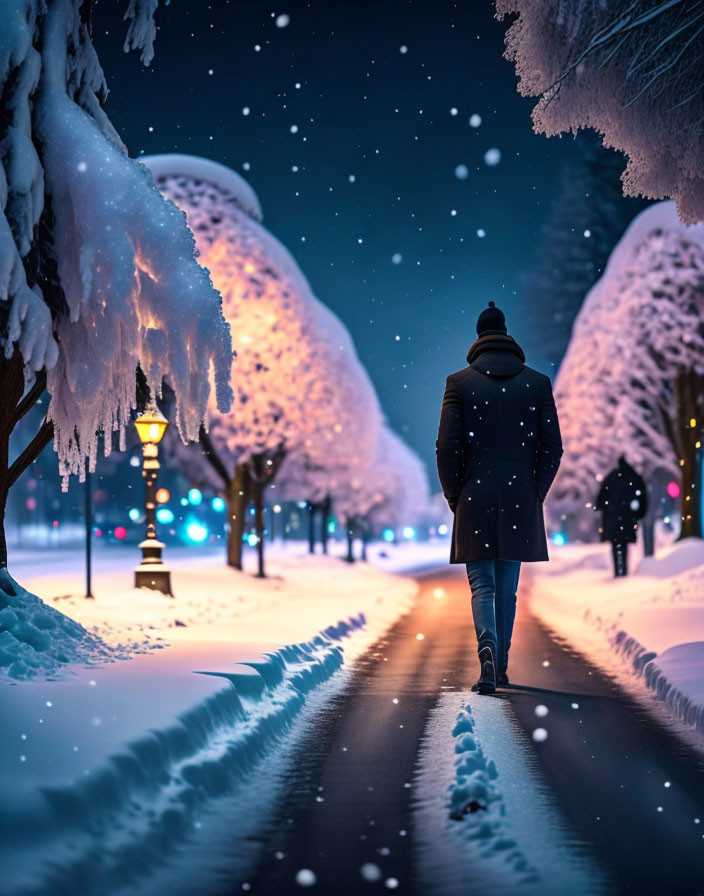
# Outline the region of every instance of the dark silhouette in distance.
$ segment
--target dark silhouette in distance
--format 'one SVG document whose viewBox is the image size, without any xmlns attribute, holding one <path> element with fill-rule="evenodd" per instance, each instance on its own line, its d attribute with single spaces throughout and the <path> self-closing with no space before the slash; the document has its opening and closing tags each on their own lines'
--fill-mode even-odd
<svg viewBox="0 0 704 896">
<path fill-rule="evenodd" d="M 626 576 L 628 571 L 627 544 L 635 542 L 639 521 L 646 515 L 648 503 L 647 492 L 644 480 L 627 461 L 625 456 L 621 455 L 615 468 L 603 480 L 594 508 L 602 513 L 600 531 L 601 541 L 611 541 L 615 577 Z"/>
<path fill-rule="evenodd" d="M 454 519 L 450 563 L 465 563 L 472 596 L 472 607 L 480 661 L 480 677 L 473 689 L 491 694 L 497 685 L 508 685 L 507 665 L 516 607 L 516 593 L 521 562 L 548 560 L 542 504 L 558 470 L 562 449 L 558 419 L 549 378 L 527 366 L 522 348 L 507 334 L 504 313 L 492 303 L 477 318 L 477 338 L 467 354 L 468 366 L 447 378 L 436 447 L 439 478 Z"/>
</svg>

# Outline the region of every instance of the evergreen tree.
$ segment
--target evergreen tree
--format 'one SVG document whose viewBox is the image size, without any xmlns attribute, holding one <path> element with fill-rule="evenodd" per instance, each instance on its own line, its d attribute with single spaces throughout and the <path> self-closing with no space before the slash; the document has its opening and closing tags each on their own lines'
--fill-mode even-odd
<svg viewBox="0 0 704 896">
<path fill-rule="evenodd" d="M 602 274 L 610 253 L 635 215 L 646 206 L 645 200 L 622 197 L 620 175 L 623 163 L 617 153 L 602 148 L 596 138 L 589 134 L 581 134 L 575 139 L 580 151 L 579 158 L 564 168 L 557 198 L 554 202 L 544 232 L 543 241 L 534 265 L 524 278 L 519 320 L 528 336 L 523 341 L 531 356 L 549 363 L 559 363 L 568 344 L 573 323 L 587 293 Z"/>
</svg>

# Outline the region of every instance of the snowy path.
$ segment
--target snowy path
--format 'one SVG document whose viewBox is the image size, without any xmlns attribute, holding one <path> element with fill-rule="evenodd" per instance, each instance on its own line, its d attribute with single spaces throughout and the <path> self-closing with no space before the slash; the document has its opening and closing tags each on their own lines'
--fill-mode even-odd
<svg viewBox="0 0 704 896">
<path fill-rule="evenodd" d="M 244 878 L 233 872 L 228 892 L 238 892 L 243 882 L 253 894 L 300 892 L 295 878 L 305 868 L 315 874 L 314 892 L 344 894 L 387 889 L 452 896 L 482 882 L 494 893 L 699 893 L 704 874 L 704 780 L 700 756 L 677 739 L 584 659 L 561 646 L 527 610 L 529 577 L 525 576 L 511 669 L 514 686 L 495 699 L 467 694 L 475 675 L 468 593 L 461 571 L 424 575 L 415 608 L 363 657 L 347 687 L 313 719 L 299 741 L 283 781 L 286 791 L 268 831 L 263 832 L 259 869 Z M 501 808 L 495 831 L 479 830 L 477 812 L 452 823 L 447 817 L 446 787 L 453 782 L 452 724 L 463 701 L 468 704 L 485 757 L 497 764 Z M 532 736 L 537 727 L 547 730 L 547 739 L 536 742 Z M 536 715 L 537 706 L 547 707 L 547 715 Z"/>
</svg>

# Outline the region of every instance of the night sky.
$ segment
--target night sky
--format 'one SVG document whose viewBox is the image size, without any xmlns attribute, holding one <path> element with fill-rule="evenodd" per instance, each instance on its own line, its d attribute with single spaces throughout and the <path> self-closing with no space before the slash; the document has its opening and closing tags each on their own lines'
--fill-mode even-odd
<svg viewBox="0 0 704 896">
<path fill-rule="evenodd" d="M 520 275 L 530 266 L 563 165 L 577 154 L 572 141 L 533 134 L 530 117 L 532 102 L 517 95 L 513 66 L 502 58 L 504 26 L 494 20 L 492 2 L 358 2 L 291 2 L 274 10 L 261 2 L 176 0 L 157 11 L 158 32 L 153 63 L 145 70 L 136 55 L 122 52 L 124 4 L 101 0 L 94 11 L 94 40 L 111 89 L 107 110 L 132 155 L 175 151 L 205 156 L 231 166 L 251 182 L 262 203 L 265 225 L 293 252 L 317 294 L 344 320 L 372 377 L 389 421 L 421 455 L 435 484 L 434 444 L 445 376 L 464 365 L 478 313 L 490 298 L 506 311 L 510 333 L 520 341 L 523 334 L 511 326 L 511 311 L 520 300 Z M 499 149 L 499 164 L 486 165 L 485 152 Z M 479 127 L 470 125 L 470 116 L 481 116 Z M 527 361 L 544 370 L 540 357 Z"/>
</svg>

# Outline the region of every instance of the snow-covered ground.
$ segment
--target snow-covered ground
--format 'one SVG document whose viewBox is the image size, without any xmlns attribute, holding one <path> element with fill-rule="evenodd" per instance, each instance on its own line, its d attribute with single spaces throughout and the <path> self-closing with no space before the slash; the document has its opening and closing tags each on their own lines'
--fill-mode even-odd
<svg viewBox="0 0 704 896">
<path fill-rule="evenodd" d="M 660 550 L 655 557 L 641 559 L 638 548 L 632 549 L 631 565 L 635 573 L 624 578 L 613 579 L 609 545 L 569 545 L 551 550 L 551 563 L 533 568 L 530 590 L 532 610 L 553 630 L 617 679 L 637 696 L 642 696 L 645 687 L 669 719 L 673 716 L 686 726 L 704 733 L 704 540 L 688 539 Z"/>
<path fill-rule="evenodd" d="M 449 893 L 489 892 L 498 896 L 562 896 L 566 893 L 590 894 L 604 891 L 600 874 L 590 859 L 574 843 L 536 769 L 527 735 L 512 721 L 509 704 L 468 693 L 443 693 L 426 726 L 415 777 L 413 824 L 419 844 L 419 891 L 440 896 Z"/>
<path fill-rule="evenodd" d="M 351 663 L 410 607 L 418 587 L 413 579 L 363 564 L 347 565 L 339 557 L 307 556 L 302 546 L 271 552 L 268 579 L 262 580 L 225 568 L 221 552 L 172 554 L 174 598 L 131 587 L 133 557 L 128 551 L 101 558 L 94 579 L 95 600 L 85 600 L 80 563 L 57 568 L 45 559 L 34 566 L 34 575 L 19 561 L 12 570 L 25 587 L 80 624 L 115 656 L 132 658 L 71 665 L 57 675 L 26 680 L 0 679 L 3 731 L 0 741 L 0 854 L 5 892 L 102 892 L 124 882 L 128 868 L 135 886 L 157 870 L 177 846 L 195 834 L 214 802 L 232 792 L 262 758 L 275 749 L 310 696 L 339 669 Z M 380 560 L 397 567 L 427 564 L 430 555 L 416 558 L 411 545 L 386 549 Z"/>
</svg>

